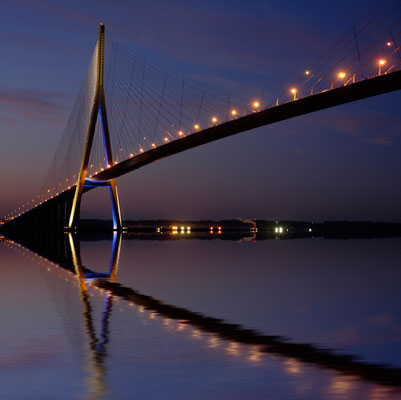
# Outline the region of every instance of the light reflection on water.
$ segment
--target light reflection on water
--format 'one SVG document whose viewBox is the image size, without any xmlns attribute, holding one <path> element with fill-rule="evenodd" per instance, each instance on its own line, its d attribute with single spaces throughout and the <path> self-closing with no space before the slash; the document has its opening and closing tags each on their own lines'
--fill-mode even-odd
<svg viewBox="0 0 401 400">
<path fill-rule="evenodd" d="M 272 300 L 264 293 L 258 293 L 258 303 L 250 307 L 245 301 L 248 314 L 259 313 L 258 317 L 247 320 L 242 298 L 253 288 L 252 280 L 261 280 L 270 287 L 261 269 L 268 260 L 269 278 L 285 266 L 277 255 L 277 242 L 250 243 L 189 241 L 163 243 L 163 249 L 158 242 L 123 241 L 120 258 L 120 239 L 115 237 L 109 271 L 101 275 L 92 271 L 105 268 L 105 254 L 110 251 L 110 242 L 80 242 L 81 251 L 71 235 L 67 241 L 71 249 L 72 263 L 61 267 L 13 243 L 6 243 L 7 247 L 16 251 L 19 255 L 2 250 L 2 275 L 8 276 L 7 259 L 32 271 L 32 265 L 39 265 L 41 276 L 27 283 L 23 274 L 18 280 L 5 280 L 25 305 L 17 310 L 22 321 L 30 311 L 29 305 L 32 300 L 19 286 L 35 291 L 35 281 L 46 280 L 48 291 L 42 302 L 41 313 L 46 313 L 50 300 L 63 321 L 64 333 L 62 342 L 70 338 L 70 348 L 58 350 L 59 358 L 70 357 L 69 362 L 55 360 L 55 366 L 63 375 L 69 399 L 76 398 L 100 399 L 130 398 L 133 390 L 142 398 L 242 398 L 246 396 L 284 398 L 360 399 L 401 398 L 394 386 L 401 384 L 399 370 L 392 371 L 371 367 L 373 362 L 386 362 L 400 368 L 397 357 L 377 357 L 377 349 L 390 348 L 394 354 L 400 353 L 401 343 L 393 338 L 391 343 L 377 343 L 377 334 L 361 336 L 362 348 L 354 337 L 348 343 L 337 336 L 339 350 L 325 352 L 319 344 L 327 342 L 319 330 L 310 336 L 317 345 L 298 348 L 306 341 L 299 338 L 311 333 L 300 325 L 297 337 L 298 322 L 281 324 L 287 331 L 272 332 L 274 314 L 267 312 L 267 322 L 263 318 L 263 302 Z M 320 256 L 344 261 L 333 255 L 332 250 L 344 251 L 354 264 L 336 269 L 343 280 L 352 279 L 352 270 L 361 271 L 355 259 L 362 261 L 365 273 L 375 267 L 389 275 L 387 285 L 381 291 L 371 292 L 372 282 L 364 282 L 364 276 L 360 274 L 360 285 L 366 289 L 354 292 L 356 301 L 368 291 L 375 297 L 366 302 L 377 301 L 391 318 L 377 318 L 384 338 L 392 337 L 401 314 L 399 301 L 387 309 L 397 298 L 389 282 L 400 285 L 400 273 L 390 265 L 399 251 L 399 239 L 377 241 L 314 241 L 288 241 L 279 243 L 281 257 L 286 252 L 295 252 L 299 264 L 321 262 Z M 198 257 L 193 266 L 197 278 L 199 264 L 204 265 L 203 274 L 216 279 L 215 285 L 200 292 L 195 290 L 188 253 Z M 346 305 L 355 288 L 335 288 L 343 293 L 344 301 L 327 312 L 326 320 L 317 321 L 316 327 L 330 325 L 331 314 L 347 313 Z M 172 270 L 175 274 L 175 283 L 165 298 L 182 299 L 182 304 L 173 307 L 158 299 L 169 290 L 168 275 Z M 288 291 L 289 274 L 274 278 L 275 285 L 281 282 L 285 296 L 298 298 L 301 294 Z M 33 376 L 29 382 L 40 394 L 30 398 L 44 398 L 43 393 L 50 397 L 57 389 L 40 387 Z M 371 265 L 373 247 L 377 251 L 388 250 L 381 258 L 387 267 Z M 141 263 L 148 265 L 144 256 L 152 252 L 153 274 L 142 274 Z M 10 398 L 20 398 L 23 391 L 14 387 L 3 393 Z M 279 312 L 292 319 L 295 310 L 282 308 L 286 303 L 278 302 Z M 252 257 L 252 269 L 244 267 L 240 252 Z M 349 360 L 339 355 L 344 353 L 362 356 L 367 362 Z M 212 300 L 200 310 L 195 307 L 200 302 L 199 293 Z M 25 335 L 27 327 L 22 323 L 13 333 L 16 337 Z M 231 279 L 241 281 L 242 293 L 236 292 L 238 286 L 226 286 Z M 321 319 L 318 303 L 315 309 L 302 310 L 302 315 L 317 313 Z M 243 325 L 231 324 L 237 310 Z M 184 258 L 167 258 L 168 252 L 184 254 Z M 80 254 L 96 266 L 88 270 Z M 287 335 L 292 339 L 288 342 L 269 334 Z M 369 254 L 355 258 L 355 254 L 368 247 Z M 58 325 L 49 311 L 48 326 Z M 259 324 L 257 331 L 247 327 L 246 323 Z M 219 296 L 227 296 L 230 304 L 218 301 Z M 194 292 L 185 294 L 185 287 L 189 287 Z M 235 258 L 227 256 L 233 253 L 240 265 L 235 265 Z M 0 378 L 1 387 L 7 387 L 7 383 Z M 18 376 L 18 361 L 13 377 Z M 76 370 L 81 371 L 77 384 Z M 311 274 L 304 279 L 317 279 Z M 1 333 L 0 341 L 8 342 Z M 345 324 L 336 316 L 336 323 Z M 18 255 L 26 256 L 23 263 Z M 384 302 L 378 295 L 388 297 Z M 77 355 L 71 358 L 71 349 Z M 264 287 L 258 283 L 256 290 Z M 155 292 L 144 292 L 150 288 Z"/>
</svg>

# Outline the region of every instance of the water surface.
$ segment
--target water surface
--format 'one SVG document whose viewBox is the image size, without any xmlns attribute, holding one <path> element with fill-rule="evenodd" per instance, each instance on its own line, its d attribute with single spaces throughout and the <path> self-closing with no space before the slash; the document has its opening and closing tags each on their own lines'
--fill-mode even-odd
<svg viewBox="0 0 401 400">
<path fill-rule="evenodd" d="M 80 241 L 69 238 L 65 242 L 71 256 L 59 265 L 13 242 L 3 242 L 0 246 L 1 285 L 0 374 L 0 396 L 6 399 L 241 399 L 248 397 L 258 399 L 401 399 L 401 302 L 400 239 L 369 239 L 335 240 L 313 239 L 278 240 L 129 240 L 123 237 L 120 249 L 116 240 L 112 258 L 112 241 Z"/>
</svg>

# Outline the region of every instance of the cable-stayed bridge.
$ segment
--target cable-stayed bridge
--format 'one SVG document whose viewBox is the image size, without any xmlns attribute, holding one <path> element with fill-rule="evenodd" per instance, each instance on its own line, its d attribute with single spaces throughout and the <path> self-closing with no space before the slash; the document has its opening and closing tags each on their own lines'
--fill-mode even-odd
<svg viewBox="0 0 401 400">
<path fill-rule="evenodd" d="M 282 94 L 268 101 L 264 98 L 245 100 L 209 87 L 159 66 L 118 44 L 113 43 L 106 61 L 105 28 L 99 25 L 99 37 L 83 84 L 40 193 L 5 216 L 3 228 L 15 230 L 30 227 L 75 230 L 79 224 L 80 204 L 83 193 L 98 187 L 110 187 L 114 228 L 121 231 L 122 225 L 116 180 L 120 176 L 158 160 L 225 137 L 316 111 L 401 89 L 401 5 L 398 0 L 380 1 L 314 63 L 303 69 L 299 80 L 284 90 Z"/>
</svg>

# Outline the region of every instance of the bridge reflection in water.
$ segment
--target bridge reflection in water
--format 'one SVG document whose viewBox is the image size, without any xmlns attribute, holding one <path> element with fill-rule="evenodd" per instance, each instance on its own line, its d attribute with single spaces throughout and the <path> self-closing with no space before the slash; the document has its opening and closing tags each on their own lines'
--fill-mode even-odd
<svg viewBox="0 0 401 400">
<path fill-rule="evenodd" d="M 84 266 L 81 259 L 79 236 L 70 233 L 47 239 L 52 243 L 37 237 L 21 239 L 20 243 L 3 238 L 13 246 L 34 252 L 38 257 L 50 261 L 56 266 L 68 271 L 76 277 L 83 309 L 84 325 L 91 357 L 89 364 L 91 393 L 106 394 L 106 370 L 107 347 L 109 343 L 110 321 L 114 298 L 124 299 L 144 315 L 148 314 L 149 319 L 157 317 L 163 318 L 167 327 L 174 320 L 179 331 L 191 326 L 191 337 L 198 339 L 207 338 L 209 348 L 217 348 L 220 341 L 227 342 L 226 349 L 229 354 L 239 354 L 239 346 L 249 347 L 248 361 L 259 362 L 264 354 L 275 355 L 284 363 L 286 372 L 292 374 L 299 371 L 308 364 L 341 373 L 345 380 L 356 378 L 389 387 L 401 387 L 401 369 L 384 365 L 365 362 L 354 355 L 339 354 L 332 350 L 320 348 L 315 345 L 290 341 L 279 336 L 267 334 L 219 319 L 176 306 L 167 304 L 151 296 L 143 294 L 134 289 L 122 285 L 117 282 L 117 276 L 122 237 L 122 233 L 114 232 L 109 273 L 97 273 Z M 93 311 L 88 292 L 89 286 L 100 290 L 106 295 L 100 323 L 100 333 L 96 333 Z"/>
</svg>

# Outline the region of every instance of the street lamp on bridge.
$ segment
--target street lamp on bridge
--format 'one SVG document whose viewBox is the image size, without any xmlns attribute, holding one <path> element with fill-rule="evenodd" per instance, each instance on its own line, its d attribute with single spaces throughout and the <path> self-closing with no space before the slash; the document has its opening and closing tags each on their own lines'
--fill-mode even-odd
<svg viewBox="0 0 401 400">
<path fill-rule="evenodd" d="M 380 76 L 381 74 L 382 65 L 383 67 L 386 63 L 386 60 L 384 59 L 380 59 L 378 63 L 379 63 L 379 70 L 378 75 Z"/>
</svg>

